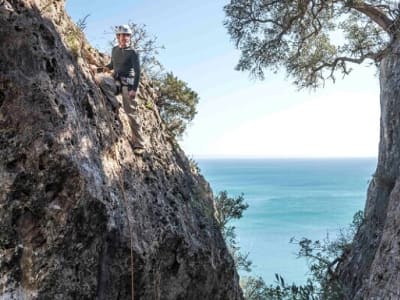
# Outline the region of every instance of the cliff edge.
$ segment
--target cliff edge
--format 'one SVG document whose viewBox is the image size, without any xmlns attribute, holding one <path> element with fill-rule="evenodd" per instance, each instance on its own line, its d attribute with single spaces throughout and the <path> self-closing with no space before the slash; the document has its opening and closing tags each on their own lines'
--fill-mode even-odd
<svg viewBox="0 0 400 300">
<path fill-rule="evenodd" d="M 132 137 L 127 117 L 122 108 L 117 114 L 112 111 L 90 72 L 89 64 L 104 64 L 105 58 L 89 45 L 65 12 L 63 0 L 7 0 L 0 3 L 0 126 L 0 299 L 132 299 L 132 290 L 136 299 L 243 299 L 234 265 L 214 218 L 212 193 L 207 183 L 165 131 L 155 104 L 156 94 L 144 75 L 139 88 L 139 114 L 148 151 L 141 156 L 133 154 L 129 141 Z"/>
<path fill-rule="evenodd" d="M 398 39 L 391 44 L 391 50 L 380 62 L 379 76 L 381 89 L 380 98 L 381 115 L 380 122 L 380 138 L 378 162 L 376 170 L 369 185 L 364 214 L 364 221 L 355 236 L 352 248 L 344 257 L 338 267 L 337 273 L 347 299 L 361 300 L 366 299 L 400 299 L 400 220 L 400 208 L 399 204 L 400 194 L 400 104 L 400 70 L 399 66 L 400 58 L 400 44 Z"/>
</svg>

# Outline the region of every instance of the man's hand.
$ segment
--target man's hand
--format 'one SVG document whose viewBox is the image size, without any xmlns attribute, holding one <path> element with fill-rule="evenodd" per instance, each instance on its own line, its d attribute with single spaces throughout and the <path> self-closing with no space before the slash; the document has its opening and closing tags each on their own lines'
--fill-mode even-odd
<svg viewBox="0 0 400 300">
<path fill-rule="evenodd" d="M 111 69 L 107 68 L 109 67 L 104 66 L 103 68 L 102 66 L 102 72 L 107 73 L 111 73 Z"/>
<path fill-rule="evenodd" d="M 97 66 L 92 64 L 90 66 L 89 64 L 89 69 L 93 76 L 97 74 Z"/>
<path fill-rule="evenodd" d="M 110 73 L 111 71 L 108 67 L 104 66 L 100 66 L 99 68 L 98 66 L 91 64 L 93 65 L 89 65 L 89 67 L 91 71 L 93 74 L 102 73 Z"/>
<path fill-rule="evenodd" d="M 136 96 L 136 91 L 132 90 L 128 91 L 128 96 L 132 99 L 134 99 Z"/>
</svg>

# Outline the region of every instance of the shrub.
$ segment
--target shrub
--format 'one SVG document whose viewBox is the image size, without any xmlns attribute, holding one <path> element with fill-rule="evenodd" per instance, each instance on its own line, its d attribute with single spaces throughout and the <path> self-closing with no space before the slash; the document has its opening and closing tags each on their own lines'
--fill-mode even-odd
<svg viewBox="0 0 400 300">
<path fill-rule="evenodd" d="M 363 221 L 363 212 L 359 211 L 354 215 L 352 224 L 346 229 L 342 229 L 335 240 L 330 240 L 328 235 L 324 241 L 312 241 L 304 237 L 298 241 L 293 238 L 290 241 L 300 246 L 298 257 L 303 257 L 307 260 L 311 276 L 304 285 L 287 284 L 281 275 L 275 273 L 276 281 L 275 285 L 267 286 L 261 277 L 249 277 L 241 282 L 246 300 L 330 300 L 338 300 L 347 299 L 346 291 L 339 279 L 336 275 L 335 268 L 338 264 L 348 254 L 351 247 L 353 238 Z"/>
<path fill-rule="evenodd" d="M 187 83 L 179 79 L 170 72 L 169 72 L 160 79 L 155 81 L 155 84 L 158 88 L 159 92 L 159 96 L 156 103 L 160 111 L 160 116 L 165 123 L 168 130 L 175 138 L 181 138 L 184 132 L 197 113 L 196 108 L 199 101 L 198 94 L 188 87 Z"/>
<path fill-rule="evenodd" d="M 239 219 L 242 217 L 244 210 L 248 209 L 248 204 L 244 202 L 244 195 L 242 194 L 235 198 L 229 197 L 226 191 L 222 191 L 216 196 L 214 196 L 215 210 L 215 215 L 218 225 L 227 244 L 229 250 L 234 260 L 236 268 L 249 272 L 251 271 L 251 266 L 252 262 L 248 259 L 249 253 L 242 253 L 236 239 L 235 227 L 227 224 L 234 219 Z"/>
</svg>

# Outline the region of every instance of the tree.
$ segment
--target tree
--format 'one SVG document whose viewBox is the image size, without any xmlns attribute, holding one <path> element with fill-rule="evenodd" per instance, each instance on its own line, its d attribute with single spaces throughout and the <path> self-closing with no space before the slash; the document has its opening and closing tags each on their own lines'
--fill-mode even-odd
<svg viewBox="0 0 400 300">
<path fill-rule="evenodd" d="M 155 81 L 155 85 L 159 88 L 159 96 L 157 101 L 157 105 L 159 108 L 161 117 L 165 123 L 170 133 L 175 137 L 181 137 L 186 129 L 188 124 L 191 122 L 197 113 L 196 109 L 199 99 L 198 94 L 188 87 L 187 83 L 179 79 L 170 72 Z"/>
<path fill-rule="evenodd" d="M 275 274 L 276 284 L 267 286 L 267 285 L 261 277 L 246 277 L 241 281 L 241 285 L 244 293 L 244 298 L 247 300 L 322 300 L 316 293 L 316 288 L 313 282 L 308 279 L 306 284 L 298 286 L 293 283 L 288 285 L 284 280 L 282 276 Z"/>
<path fill-rule="evenodd" d="M 218 195 L 214 197 L 215 205 L 215 210 L 216 218 L 223 232 L 228 228 L 227 223 L 234 219 L 239 219 L 242 217 L 244 210 L 248 209 L 248 204 L 244 202 L 244 195 L 242 194 L 235 198 L 229 197 L 227 191 L 221 191 Z"/>
<path fill-rule="evenodd" d="M 399 120 L 400 110 L 400 18 L 399 1 L 379 0 L 232 0 L 225 7 L 226 17 L 225 24 L 241 55 L 237 69 L 251 72 L 254 76 L 263 78 L 265 69 L 284 69 L 300 88 L 315 88 L 321 86 L 327 79 L 350 73 L 352 64 L 370 62 L 379 66 L 380 100 L 381 113 L 379 153 L 376 171 L 368 189 L 365 216 L 365 222 L 356 235 L 350 252 L 345 260 L 339 264 L 339 276 L 349 293 L 350 297 L 377 298 L 387 299 L 400 296 L 392 292 L 398 290 L 398 280 L 388 280 L 398 275 L 396 271 L 387 271 L 384 276 L 376 266 L 389 269 L 393 261 L 398 261 L 398 254 L 390 250 L 390 245 L 400 244 L 399 229 L 399 212 L 395 209 L 399 193 L 395 188 L 400 179 L 400 124 Z M 390 229 L 386 224 L 396 224 Z"/>
<path fill-rule="evenodd" d="M 252 262 L 248 259 L 249 253 L 243 254 L 240 250 L 240 248 L 236 240 L 235 227 L 227 224 L 234 219 L 240 219 L 242 216 L 244 211 L 248 208 L 248 204 L 244 202 L 244 195 L 242 194 L 235 198 L 229 197 L 227 191 L 222 191 L 216 196 L 214 196 L 215 211 L 215 215 L 218 225 L 227 244 L 230 252 L 234 259 L 236 268 L 249 272 L 251 271 L 251 266 Z"/>
<path fill-rule="evenodd" d="M 304 285 L 287 284 L 281 275 L 275 274 L 276 280 L 276 284 L 267 286 L 262 278 L 249 276 L 241 282 L 246 300 L 268 300 L 272 299 L 277 300 L 335 300 L 352 299 L 344 284 L 336 274 L 335 269 L 340 261 L 347 255 L 352 246 L 352 241 L 354 236 L 364 222 L 363 211 L 359 211 L 353 216 L 353 220 L 349 227 L 340 230 L 339 234 L 333 241 L 328 237 L 322 241 L 313 241 L 304 237 L 298 241 L 292 238 L 291 243 L 298 244 L 299 248 L 298 257 L 303 257 L 307 259 L 309 270 L 309 277 Z"/>
<path fill-rule="evenodd" d="M 224 7 L 227 17 L 225 24 L 232 39 L 241 51 L 241 57 L 237 66 L 237 70 L 248 71 L 257 78 L 264 78 L 264 69 L 269 68 L 275 71 L 282 67 L 300 88 L 307 87 L 316 88 L 328 78 L 334 79 L 338 72 L 344 75 L 350 74 L 351 69 L 348 64 L 354 63 L 359 64 L 368 60 L 378 64 L 389 53 L 394 50 L 393 46 L 398 43 L 399 11 L 396 1 L 383 0 L 379 1 L 375 0 L 275 0 L 231 0 L 229 4 Z"/>
</svg>

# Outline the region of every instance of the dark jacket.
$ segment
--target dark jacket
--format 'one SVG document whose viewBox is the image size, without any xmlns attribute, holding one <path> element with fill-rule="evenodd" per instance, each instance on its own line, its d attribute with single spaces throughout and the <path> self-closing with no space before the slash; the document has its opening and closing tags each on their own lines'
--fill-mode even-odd
<svg viewBox="0 0 400 300">
<path fill-rule="evenodd" d="M 121 77 L 134 78 L 133 84 L 128 84 L 128 90 L 132 90 L 136 91 L 138 87 L 140 78 L 140 68 L 139 57 L 135 50 L 131 47 L 123 48 L 118 47 L 120 46 L 116 46 L 112 48 L 111 62 L 106 66 L 110 69 L 113 69 L 115 75 Z"/>
</svg>

